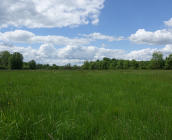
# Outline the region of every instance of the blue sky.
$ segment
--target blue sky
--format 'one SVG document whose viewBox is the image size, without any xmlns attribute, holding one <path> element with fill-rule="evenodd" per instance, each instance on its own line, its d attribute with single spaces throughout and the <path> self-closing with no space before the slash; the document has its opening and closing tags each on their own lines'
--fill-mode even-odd
<svg viewBox="0 0 172 140">
<path fill-rule="evenodd" d="M 120 59 L 150 60 L 153 52 L 159 50 L 163 52 L 164 58 L 170 54 L 172 54 L 172 7 L 171 9 L 172 1 L 170 0 L 45 0 L 43 1 L 39 0 L 0 0 L 0 51 L 7 50 L 11 53 L 18 52 L 22 53 L 24 57 L 24 62 L 27 62 L 33 59 L 37 62 L 35 63 L 65 65 L 69 63 L 78 65 L 82 65 L 85 60 L 94 61 L 98 59 L 101 60 L 105 57 Z"/>
</svg>

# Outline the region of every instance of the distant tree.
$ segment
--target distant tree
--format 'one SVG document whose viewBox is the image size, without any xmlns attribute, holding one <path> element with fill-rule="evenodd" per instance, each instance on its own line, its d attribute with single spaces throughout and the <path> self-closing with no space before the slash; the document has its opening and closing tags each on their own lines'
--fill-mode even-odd
<svg viewBox="0 0 172 140">
<path fill-rule="evenodd" d="M 42 69 L 43 65 L 41 64 L 36 64 L 36 69 Z"/>
<path fill-rule="evenodd" d="M 116 69 L 123 69 L 123 65 L 124 61 L 125 60 L 121 59 L 117 61 L 117 64 Z"/>
<path fill-rule="evenodd" d="M 84 60 L 84 64 L 82 66 L 83 69 L 89 69 L 89 67 L 90 63 L 86 60 L 85 62 Z"/>
<path fill-rule="evenodd" d="M 78 69 L 77 65 L 75 65 L 71 68 L 74 69 Z"/>
<path fill-rule="evenodd" d="M 113 62 L 117 61 L 114 57 L 112 60 L 111 58 L 111 62 Z"/>
<path fill-rule="evenodd" d="M 55 64 L 52 65 L 53 69 L 58 69 L 58 66 Z"/>
<path fill-rule="evenodd" d="M 101 65 L 102 61 L 97 61 L 96 64 L 97 69 L 101 69 Z"/>
<path fill-rule="evenodd" d="M 29 68 L 29 64 L 27 62 L 23 62 L 23 68 Z"/>
<path fill-rule="evenodd" d="M 165 65 L 166 69 L 172 69 L 172 54 L 170 54 L 168 58 L 167 56 L 166 59 Z"/>
<path fill-rule="evenodd" d="M 110 69 L 116 69 L 117 63 L 117 61 L 113 61 L 110 65 Z"/>
<path fill-rule="evenodd" d="M 18 52 L 16 52 L 11 55 L 10 56 L 8 60 L 8 64 L 10 69 L 21 69 L 23 66 L 23 55 Z"/>
<path fill-rule="evenodd" d="M 50 66 L 46 67 L 46 69 L 50 70 L 54 69 L 53 66 Z"/>
<path fill-rule="evenodd" d="M 1 52 L 0 53 L 1 61 L 1 65 L 6 68 L 8 68 L 8 60 L 11 54 L 7 51 L 3 51 Z"/>
<path fill-rule="evenodd" d="M 36 62 L 33 60 L 32 60 L 28 62 L 29 68 L 32 69 L 36 69 Z"/>
<path fill-rule="evenodd" d="M 110 69 L 111 61 L 108 61 L 106 65 L 106 69 Z"/>
<path fill-rule="evenodd" d="M 109 62 L 111 61 L 107 61 L 103 60 L 101 62 L 101 69 L 108 69 L 109 65 Z"/>
<path fill-rule="evenodd" d="M 152 60 L 151 58 L 150 64 L 151 68 L 156 69 L 162 68 L 165 64 L 165 62 L 163 58 L 163 53 L 160 51 L 155 51 L 152 55 Z"/>
<path fill-rule="evenodd" d="M 49 64 L 45 64 L 46 67 L 49 67 Z"/>
<path fill-rule="evenodd" d="M 47 69 L 45 68 L 49 67 L 49 64 L 44 64 L 42 67 L 42 69 Z"/>
<path fill-rule="evenodd" d="M 59 69 L 62 70 L 64 66 L 59 66 Z"/>
<path fill-rule="evenodd" d="M 0 57 L 0 68 L 2 66 L 2 62 Z"/>
<path fill-rule="evenodd" d="M 130 68 L 135 69 L 137 69 L 139 67 L 139 63 L 134 59 L 132 59 L 130 63 L 131 64 Z"/>
<path fill-rule="evenodd" d="M 99 59 L 97 59 L 96 62 L 99 62 Z"/>
<path fill-rule="evenodd" d="M 107 57 L 104 57 L 103 60 L 106 61 L 111 61 L 111 59 Z"/>
<path fill-rule="evenodd" d="M 97 62 L 90 62 L 90 69 L 98 69 L 98 67 Z"/>
<path fill-rule="evenodd" d="M 46 65 L 44 65 L 43 64 L 42 69 L 46 69 Z"/>
<path fill-rule="evenodd" d="M 128 60 L 124 60 L 123 67 L 123 69 L 129 69 L 130 67 L 130 61 Z"/>
<path fill-rule="evenodd" d="M 72 69 L 71 65 L 70 64 L 69 62 L 68 64 L 63 67 L 63 69 Z"/>
</svg>

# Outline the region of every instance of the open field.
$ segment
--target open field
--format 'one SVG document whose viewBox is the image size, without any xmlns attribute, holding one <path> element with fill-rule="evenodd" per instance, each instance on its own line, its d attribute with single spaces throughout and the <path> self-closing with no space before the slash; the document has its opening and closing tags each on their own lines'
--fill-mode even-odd
<svg viewBox="0 0 172 140">
<path fill-rule="evenodd" d="M 79 70 L 18 70 L 6 71 L 1 70 L 0 75 L 0 139 L 15 140 L 19 139 L 34 140 L 63 140 L 105 140 L 130 140 L 128 139 L 137 140 L 168 140 L 172 139 L 172 71 L 162 70 Z"/>
</svg>

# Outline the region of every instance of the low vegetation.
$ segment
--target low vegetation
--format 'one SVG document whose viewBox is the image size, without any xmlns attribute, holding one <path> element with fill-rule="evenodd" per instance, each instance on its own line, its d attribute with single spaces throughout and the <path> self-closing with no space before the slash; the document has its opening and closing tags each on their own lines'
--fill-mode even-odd
<svg viewBox="0 0 172 140">
<path fill-rule="evenodd" d="M 5 140 L 19 140 L 23 139 L 32 140 L 43 140 L 41 139 L 60 140 L 111 140 L 115 139 L 122 140 L 128 139 L 137 140 L 142 140 L 146 139 L 153 140 L 167 140 L 172 139 L 172 90 L 172 70 L 12 70 L 14 71 L 7 70 L 0 70 L 0 139 Z"/>
</svg>

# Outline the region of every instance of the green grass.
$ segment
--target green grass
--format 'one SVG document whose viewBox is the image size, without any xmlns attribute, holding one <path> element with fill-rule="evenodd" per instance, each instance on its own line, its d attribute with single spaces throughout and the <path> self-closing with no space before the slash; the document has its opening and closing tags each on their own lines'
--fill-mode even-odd
<svg viewBox="0 0 172 140">
<path fill-rule="evenodd" d="M 162 70 L 89 70 L 18 70 L 6 71 L 0 70 L 0 139 L 5 140 L 45 140 L 43 139 L 52 140 L 92 140 L 113 140 L 147 140 L 168 140 L 172 139 L 172 71 Z"/>
</svg>

